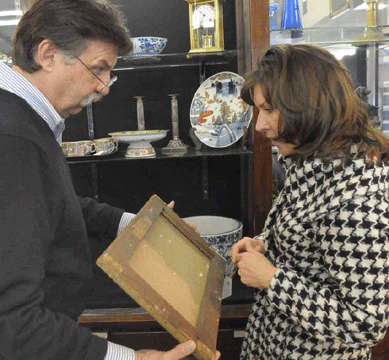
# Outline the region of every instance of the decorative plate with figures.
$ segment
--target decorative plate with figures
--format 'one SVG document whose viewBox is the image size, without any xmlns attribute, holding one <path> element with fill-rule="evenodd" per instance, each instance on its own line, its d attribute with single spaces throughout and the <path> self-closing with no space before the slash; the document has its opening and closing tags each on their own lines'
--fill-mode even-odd
<svg viewBox="0 0 389 360">
<path fill-rule="evenodd" d="M 190 119 L 194 132 L 201 142 L 210 147 L 217 148 L 222 148 L 230 146 L 239 140 L 244 134 L 250 123 L 253 113 L 252 106 L 248 105 L 241 99 L 240 94 L 241 89 L 244 83 L 244 79 L 240 76 L 232 72 L 220 72 L 210 77 L 202 83 L 196 92 L 192 101 L 190 109 Z"/>
</svg>

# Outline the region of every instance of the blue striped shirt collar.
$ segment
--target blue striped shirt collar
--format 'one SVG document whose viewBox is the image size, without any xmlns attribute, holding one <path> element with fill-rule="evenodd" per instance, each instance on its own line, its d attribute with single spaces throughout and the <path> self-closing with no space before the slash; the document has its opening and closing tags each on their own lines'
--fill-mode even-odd
<svg viewBox="0 0 389 360">
<path fill-rule="evenodd" d="M 44 120 L 53 132 L 55 137 L 60 144 L 62 140 L 62 134 L 65 128 L 64 120 L 58 113 L 53 106 L 40 90 L 23 76 L 2 62 L 0 60 L 0 88 L 9 92 L 13 93 L 26 101 Z"/>
</svg>

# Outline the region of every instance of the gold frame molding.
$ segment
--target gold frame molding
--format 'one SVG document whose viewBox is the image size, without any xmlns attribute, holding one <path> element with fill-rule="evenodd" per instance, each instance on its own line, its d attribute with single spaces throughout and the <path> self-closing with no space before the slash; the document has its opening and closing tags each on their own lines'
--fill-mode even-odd
<svg viewBox="0 0 389 360">
<path fill-rule="evenodd" d="M 329 13 L 330 18 L 331 18 L 340 14 L 350 8 L 351 8 L 351 0 L 329 0 L 330 10 L 330 15 Z M 343 5 L 341 4 L 344 3 L 344 5 L 338 9 L 334 11 L 334 3 L 337 3 L 335 2 L 342 3 L 339 5 Z"/>
</svg>

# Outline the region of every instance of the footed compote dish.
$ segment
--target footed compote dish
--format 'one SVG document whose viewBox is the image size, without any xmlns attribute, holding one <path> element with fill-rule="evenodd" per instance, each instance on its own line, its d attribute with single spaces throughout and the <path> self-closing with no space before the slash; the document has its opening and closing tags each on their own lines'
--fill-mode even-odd
<svg viewBox="0 0 389 360">
<path fill-rule="evenodd" d="M 134 158 L 153 157 L 157 156 L 155 150 L 151 143 L 162 139 L 167 135 L 168 130 L 139 130 L 137 131 L 131 131 L 108 133 L 116 141 L 121 142 L 129 144 L 126 151 L 125 158 Z"/>
</svg>

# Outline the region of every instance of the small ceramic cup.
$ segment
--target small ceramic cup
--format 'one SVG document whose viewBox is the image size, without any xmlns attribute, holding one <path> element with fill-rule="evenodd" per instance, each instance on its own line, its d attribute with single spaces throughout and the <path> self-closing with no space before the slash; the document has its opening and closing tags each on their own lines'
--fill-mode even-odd
<svg viewBox="0 0 389 360">
<path fill-rule="evenodd" d="M 93 154 L 95 151 L 95 146 L 92 140 L 84 140 L 86 141 L 66 142 L 62 142 L 61 147 L 63 152 L 66 157 L 80 157 Z"/>
<path fill-rule="evenodd" d="M 109 137 L 106 138 L 102 138 L 93 140 L 94 146 L 95 144 L 95 149 L 96 153 L 103 153 L 109 154 L 114 152 L 117 151 L 118 147 L 118 142 Z"/>
</svg>

